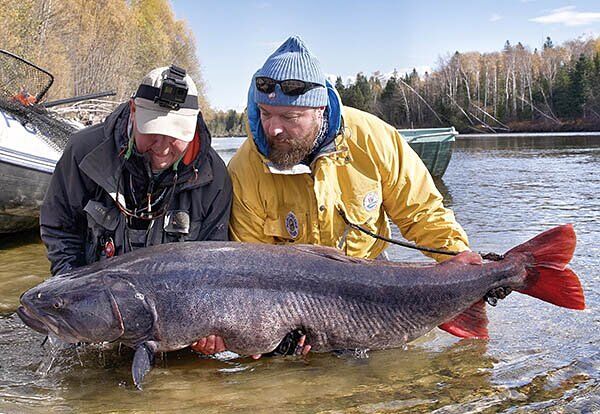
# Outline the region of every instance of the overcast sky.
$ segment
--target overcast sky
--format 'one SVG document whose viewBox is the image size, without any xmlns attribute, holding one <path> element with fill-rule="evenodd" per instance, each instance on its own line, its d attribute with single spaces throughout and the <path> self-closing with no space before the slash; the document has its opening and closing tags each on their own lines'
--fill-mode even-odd
<svg viewBox="0 0 600 414">
<path fill-rule="evenodd" d="M 423 0 L 415 1 L 365 0 L 361 1 L 317 0 L 263 0 L 249 1 L 223 0 L 213 1 L 171 0 L 177 17 L 186 20 L 194 33 L 210 104 L 217 109 L 244 109 L 250 78 L 271 53 L 290 35 L 300 35 L 314 54 L 319 58 L 325 73 L 329 75 L 353 76 L 360 71 L 369 76 L 374 71 L 387 72 L 434 68 L 439 57 L 458 50 L 462 52 L 473 51 L 488 52 L 501 50 L 507 39 L 513 44 L 520 42 L 532 49 L 540 47 L 548 35 L 556 44 L 581 37 L 600 36 L 600 0 L 512 0 L 446 1 Z"/>
</svg>

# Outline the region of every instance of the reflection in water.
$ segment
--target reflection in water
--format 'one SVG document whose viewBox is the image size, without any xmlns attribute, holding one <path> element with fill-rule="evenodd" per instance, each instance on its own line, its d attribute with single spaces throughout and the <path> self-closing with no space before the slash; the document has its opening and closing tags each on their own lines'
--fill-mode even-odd
<svg viewBox="0 0 600 414">
<path fill-rule="evenodd" d="M 0 234 L 0 287 L 0 315 L 12 312 L 16 309 L 20 295 L 25 290 L 38 284 L 49 276 L 49 263 L 46 259 L 46 252 L 36 230 L 14 235 Z"/>
<path fill-rule="evenodd" d="M 600 355 L 597 345 L 600 340 L 598 309 L 600 302 L 600 247 L 596 238 L 600 231 L 600 142 L 597 138 L 467 139 L 460 137 L 444 180 L 435 182 L 469 235 L 473 250 L 502 252 L 552 226 L 568 222 L 574 223 L 579 243 L 571 266 L 581 277 L 589 310 L 582 312 L 567 311 L 515 293 L 488 310 L 490 341 L 460 341 L 437 329 L 405 348 L 368 353 L 368 358 L 357 359 L 348 355 L 311 354 L 306 358 L 271 358 L 225 361 L 203 358 L 186 349 L 166 354 L 146 378 L 144 393 L 134 390 L 131 383 L 132 350 L 91 346 L 58 352 L 45 377 L 36 372 L 50 356 L 48 345 L 41 346 L 43 336 L 24 327 L 13 313 L 21 292 L 48 276 L 48 264 L 42 244 L 34 233 L 0 238 L 0 315 L 0 367 L 0 412 L 204 412 L 211 413 L 252 411 L 346 413 L 417 412 L 453 413 L 476 412 L 544 413 L 549 412 L 600 412 Z M 393 246 L 388 250 L 394 260 L 424 260 L 420 254 Z M 213 140 L 225 158 L 231 157 L 233 148 L 243 140 Z"/>
<path fill-rule="evenodd" d="M 238 360 L 235 364 L 239 369 L 231 370 L 232 363 L 202 358 L 187 350 L 169 353 L 159 362 L 146 379 L 143 393 L 135 391 L 131 384 L 130 368 L 133 354 L 129 349 L 119 352 L 117 348 L 102 350 L 92 346 L 79 349 L 78 356 L 73 349 L 65 350 L 44 377 L 36 374 L 37 365 L 49 357 L 40 346 L 43 336 L 18 325 L 13 316 L 3 322 L 12 324 L 19 334 L 12 345 L 22 350 L 17 354 L 12 352 L 7 363 L 14 368 L 21 365 L 25 370 L 16 381 L 1 380 L 3 395 L 28 395 L 35 392 L 35 399 L 5 400 L 5 409 L 18 408 L 31 412 L 44 412 L 44 402 L 66 404 L 76 412 L 147 410 L 182 410 L 203 406 L 202 412 L 221 412 L 262 411 L 267 407 L 276 412 L 287 412 L 292 404 L 294 410 L 309 412 L 359 408 L 359 413 L 370 407 L 420 407 L 426 410 L 448 404 L 469 401 L 489 388 L 493 359 L 486 354 L 486 343 L 479 341 L 457 341 L 446 345 L 433 334 L 406 349 L 372 352 L 365 358 L 357 359 L 346 355 L 314 354 L 305 359 L 293 357 Z M 147 395 L 152 395 L 151 406 Z"/>
</svg>

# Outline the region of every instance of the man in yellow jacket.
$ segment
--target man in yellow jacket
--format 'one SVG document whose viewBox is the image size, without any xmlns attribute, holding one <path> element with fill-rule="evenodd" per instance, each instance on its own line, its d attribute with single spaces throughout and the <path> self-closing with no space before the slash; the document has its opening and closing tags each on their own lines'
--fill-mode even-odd
<svg viewBox="0 0 600 414">
<path fill-rule="evenodd" d="M 335 247 L 353 257 L 376 258 L 386 249 L 386 243 L 348 227 L 341 214 L 351 221 L 387 238 L 390 234 L 388 217 L 398 226 L 403 236 L 421 246 L 459 251 L 468 249 L 468 238 L 451 211 L 443 207 L 442 198 L 422 161 L 401 136 L 396 129 L 373 115 L 348 107 L 343 107 L 335 90 L 326 80 L 318 62 L 298 37 L 291 37 L 271 55 L 253 78 L 248 101 L 248 139 L 235 154 L 228 167 L 233 183 L 234 193 L 229 233 L 233 240 L 266 243 L 303 243 Z M 450 257 L 443 255 L 431 255 L 439 262 Z"/>
<path fill-rule="evenodd" d="M 325 77 L 317 60 L 298 37 L 290 37 L 267 60 L 253 78 L 248 97 L 248 138 L 230 161 L 228 168 L 233 184 L 233 201 L 229 228 L 231 240 L 276 244 L 299 243 L 336 247 L 350 256 L 376 259 L 383 253 L 388 244 L 349 227 L 344 218 L 386 238 L 390 236 L 389 218 L 398 226 L 403 236 L 421 246 L 456 251 L 468 250 L 467 236 L 450 211 L 443 206 L 442 198 L 424 164 L 395 128 L 372 115 L 350 107 L 343 107 L 335 90 Z M 219 337 L 204 338 L 195 348 L 206 353 L 223 350 L 225 346 Z M 435 260 L 442 261 L 451 256 L 430 254 Z M 311 348 L 307 345 L 300 352 L 305 353 Z M 304 342 L 302 337 L 299 343 L 301 349 Z"/>
</svg>

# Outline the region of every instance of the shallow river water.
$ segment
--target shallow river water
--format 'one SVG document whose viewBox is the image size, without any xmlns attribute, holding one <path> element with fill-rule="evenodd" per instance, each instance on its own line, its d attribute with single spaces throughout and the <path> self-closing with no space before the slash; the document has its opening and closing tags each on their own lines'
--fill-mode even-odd
<svg viewBox="0 0 600 414">
<path fill-rule="evenodd" d="M 579 242 L 571 265 L 582 281 L 588 308 L 583 313 L 559 308 L 523 295 L 512 294 L 495 308 L 488 308 L 490 340 L 459 340 L 437 329 L 405 348 L 358 355 L 309 354 L 306 358 L 265 358 L 255 361 L 247 359 L 224 361 L 202 358 L 187 349 L 166 355 L 146 378 L 144 392 L 133 389 L 130 378 L 131 351 L 99 348 L 55 349 L 49 342 L 42 346 L 44 337 L 26 328 L 14 314 L 20 293 L 49 276 L 45 251 L 35 233 L 0 237 L 0 412 L 49 413 L 111 412 L 116 413 L 166 412 L 383 413 L 497 413 L 600 413 L 600 186 L 600 138 L 540 138 L 458 139 L 450 166 L 438 186 L 469 235 L 473 250 L 502 252 L 557 224 L 574 223 Z M 216 139 L 214 145 L 227 161 L 241 139 Z M 419 254 L 393 247 L 388 250 L 394 260 L 425 260 Z"/>
</svg>

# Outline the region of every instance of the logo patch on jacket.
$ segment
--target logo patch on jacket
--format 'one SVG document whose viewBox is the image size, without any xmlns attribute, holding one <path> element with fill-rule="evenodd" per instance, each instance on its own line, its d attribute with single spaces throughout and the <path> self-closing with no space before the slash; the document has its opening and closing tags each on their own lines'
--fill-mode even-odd
<svg viewBox="0 0 600 414">
<path fill-rule="evenodd" d="M 104 245 L 103 252 L 106 258 L 112 258 L 115 254 L 116 249 L 112 237 L 109 237 L 107 241 L 106 241 Z"/>
<path fill-rule="evenodd" d="M 379 200 L 379 195 L 377 191 L 372 191 L 368 193 L 364 196 L 363 203 L 363 207 L 364 207 L 366 211 L 372 211 L 377 208 L 379 204 L 380 198 Z"/>
<path fill-rule="evenodd" d="M 291 211 L 287 214 L 285 221 L 285 225 L 288 232 L 290 236 L 294 239 L 298 238 L 299 230 L 299 226 L 297 218 L 294 213 Z"/>
</svg>

